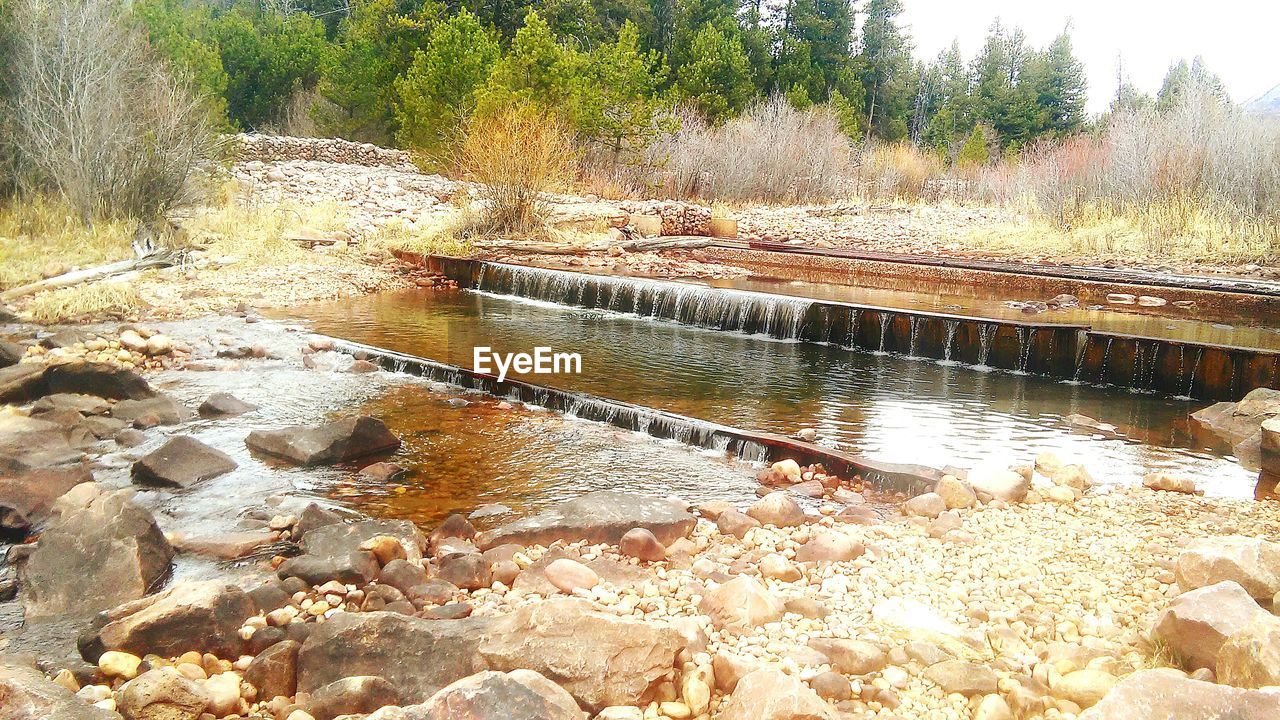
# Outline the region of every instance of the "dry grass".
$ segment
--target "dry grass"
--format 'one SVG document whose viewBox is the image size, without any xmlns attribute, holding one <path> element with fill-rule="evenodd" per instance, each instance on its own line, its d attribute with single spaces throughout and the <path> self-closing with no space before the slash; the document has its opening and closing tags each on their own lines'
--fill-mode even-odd
<svg viewBox="0 0 1280 720">
<path fill-rule="evenodd" d="M 131 241 L 137 224 L 132 221 L 100 221 L 88 227 L 67 204 L 36 196 L 27 202 L 0 203 L 0 290 L 40 280 L 46 267 L 52 264 L 71 266 L 89 266 L 132 257 Z"/>
<path fill-rule="evenodd" d="M 345 227 L 346 214 L 338 205 L 331 203 L 312 205 L 246 205 L 230 200 L 219 207 L 195 214 L 184 223 L 191 243 L 206 250 L 214 259 L 259 265 L 284 265 L 315 260 L 318 256 L 289 238 L 313 236 L 327 237 Z"/>
<path fill-rule="evenodd" d="M 100 320 L 105 316 L 112 316 L 123 319 L 130 316 L 147 305 L 130 283 L 105 281 L 43 293 L 31 299 L 26 309 L 33 321 L 44 324 L 54 324 L 78 322 L 90 319 Z"/>
<path fill-rule="evenodd" d="M 391 251 L 396 250 L 411 252 L 426 255 L 468 256 L 473 250 L 470 239 L 462 236 L 463 231 L 469 224 L 460 212 L 458 215 L 440 218 L 438 222 L 427 227 L 411 226 L 407 223 L 392 223 L 380 227 L 377 232 L 365 239 L 364 246 L 370 249 Z"/>
<path fill-rule="evenodd" d="M 463 213 L 468 225 L 462 229 L 461 236 L 491 235 L 503 237 L 526 237 L 543 235 L 546 231 L 547 204 L 543 194 L 567 185 L 572 176 L 575 160 L 572 134 L 568 127 L 555 115 L 523 106 L 510 106 L 493 114 L 476 117 L 468 122 L 465 137 L 459 150 L 457 165 L 467 178 L 478 182 L 482 209 L 474 213 Z"/>
<path fill-rule="evenodd" d="M 944 184 L 940 182 L 946 173 L 946 169 L 941 158 L 935 154 L 906 143 L 891 144 L 874 144 L 860 150 L 854 178 L 855 192 L 864 199 L 877 200 L 906 201 L 936 200 L 942 195 L 941 190 Z"/>
</svg>

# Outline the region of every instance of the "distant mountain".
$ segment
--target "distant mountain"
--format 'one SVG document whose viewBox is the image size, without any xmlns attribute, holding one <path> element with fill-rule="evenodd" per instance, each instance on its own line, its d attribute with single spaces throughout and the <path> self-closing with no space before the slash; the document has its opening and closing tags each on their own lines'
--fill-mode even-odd
<svg viewBox="0 0 1280 720">
<path fill-rule="evenodd" d="M 1244 108 L 1249 112 L 1264 114 L 1280 114 L 1280 85 L 1277 85 L 1265 94 L 1246 103 Z"/>
</svg>

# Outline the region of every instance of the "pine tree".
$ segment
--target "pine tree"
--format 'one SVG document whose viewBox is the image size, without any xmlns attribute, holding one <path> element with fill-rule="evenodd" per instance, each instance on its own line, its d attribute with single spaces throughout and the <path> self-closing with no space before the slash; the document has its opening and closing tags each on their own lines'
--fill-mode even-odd
<svg viewBox="0 0 1280 720">
<path fill-rule="evenodd" d="M 956 165 L 963 168 L 972 168 L 986 165 L 990 159 L 985 133 L 980 125 L 975 125 L 967 140 L 959 152 L 956 159 Z"/>
<path fill-rule="evenodd" d="M 516 34 L 509 51 L 495 65 L 484 88 L 478 96 L 477 110 L 482 113 L 492 113 L 514 104 L 525 104 L 553 109 L 568 101 L 575 85 L 584 70 L 585 59 L 575 50 L 559 43 L 547 24 L 537 11 L 529 11 L 523 26 Z"/>
<path fill-rule="evenodd" d="M 1221 79 L 1207 68 L 1202 57 L 1196 56 L 1190 65 L 1183 59 L 1169 67 L 1156 98 L 1156 108 L 1163 113 L 1175 107 L 1190 93 L 1195 93 L 1203 97 L 1220 102 L 1226 102 L 1228 97 Z"/>
<path fill-rule="evenodd" d="M 1036 103 L 1044 112 L 1044 125 L 1037 129 L 1037 134 L 1046 132 L 1062 136 L 1078 131 L 1084 122 L 1086 95 L 1086 80 L 1084 66 L 1073 54 L 1069 35 L 1064 32 L 1055 39 L 1046 52 L 1037 58 L 1035 76 Z"/>
<path fill-rule="evenodd" d="M 487 80 L 500 52 L 496 38 L 481 26 L 477 17 L 463 10 L 432 29 L 425 48 L 416 52 L 410 68 L 395 84 L 396 97 L 395 114 L 399 127 L 397 138 L 400 144 L 439 157 L 455 140 L 461 123 L 474 109 L 476 94 Z"/>
<path fill-rule="evenodd" d="M 908 109 L 911 97 L 906 87 L 911 70 L 910 43 L 897 24 L 897 18 L 903 10 L 900 0 L 870 0 L 862 33 L 862 50 L 858 58 L 861 71 L 861 82 L 867 93 L 866 119 L 867 136 L 874 134 L 882 139 L 894 140 L 906 136 Z"/>
<path fill-rule="evenodd" d="M 228 81 L 225 95 L 230 119 L 242 128 L 257 129 L 280 121 L 287 103 L 297 93 L 313 89 L 319 80 L 327 47 L 322 24 L 302 12 L 286 16 L 267 10 L 250 10 L 238 6 L 216 17 L 212 29 Z"/>
<path fill-rule="evenodd" d="M 862 103 L 849 100 L 837 89 L 832 91 L 829 100 L 829 107 L 834 114 L 840 126 L 841 131 L 851 139 L 859 139 L 863 136 L 862 121 Z"/>
<path fill-rule="evenodd" d="M 693 101 L 708 120 L 714 123 L 721 122 L 743 110 L 755 93 L 747 57 L 740 41 L 735 37 L 726 37 L 713 23 L 706 23 L 693 38 L 689 48 L 692 61 L 676 69 L 677 85 L 680 96 Z"/>
<path fill-rule="evenodd" d="M 581 139 L 607 149 L 615 165 L 627 155 L 647 147 L 664 125 L 658 116 L 670 104 L 657 93 L 664 74 L 662 57 L 656 52 L 643 52 L 640 47 L 639 32 L 635 25 L 628 22 L 620 30 L 616 42 L 601 47 L 591 53 L 586 72 L 580 77 L 571 92 L 571 114 L 574 127 Z"/>
</svg>

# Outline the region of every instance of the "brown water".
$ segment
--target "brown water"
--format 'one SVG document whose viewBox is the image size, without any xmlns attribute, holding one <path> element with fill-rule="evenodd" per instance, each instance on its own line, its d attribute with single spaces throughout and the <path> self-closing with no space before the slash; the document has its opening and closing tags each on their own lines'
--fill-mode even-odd
<svg viewBox="0 0 1280 720">
<path fill-rule="evenodd" d="M 1149 471 L 1162 470 L 1195 477 L 1210 494 L 1252 496 L 1256 474 L 1241 467 L 1223 446 L 1194 432 L 1187 415 L 1206 403 L 902 357 L 702 329 L 620 313 L 582 310 L 548 303 L 469 292 L 436 293 L 409 290 L 298 308 L 294 315 L 309 320 L 315 331 L 471 368 L 473 346 L 488 345 L 501 352 L 528 351 L 539 345 L 583 355 L 581 375 L 525 375 L 526 380 L 639 404 L 738 427 L 790 434 L 803 427 L 816 427 L 825 442 L 884 461 L 973 467 L 1027 462 L 1045 450 L 1085 464 L 1098 481 L 1133 484 Z M 1071 425 L 1066 418 L 1079 413 L 1117 426 L 1117 433 L 1097 433 Z"/>
</svg>

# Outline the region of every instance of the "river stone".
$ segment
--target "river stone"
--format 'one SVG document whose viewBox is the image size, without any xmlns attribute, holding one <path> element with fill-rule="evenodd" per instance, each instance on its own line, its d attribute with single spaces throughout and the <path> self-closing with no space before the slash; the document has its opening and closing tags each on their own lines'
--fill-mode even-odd
<svg viewBox="0 0 1280 720">
<path fill-rule="evenodd" d="M 1219 649 L 1228 638 L 1268 615 L 1238 583 L 1225 581 L 1220 583 L 1184 593 L 1171 601 L 1164 611 L 1158 615 L 1151 631 L 1152 638 L 1163 643 L 1181 659 L 1189 670 L 1215 667 Z"/>
<path fill-rule="evenodd" d="M 133 464 L 131 474 L 133 482 L 137 484 L 188 487 L 198 482 L 222 475 L 235 469 L 238 465 L 230 456 L 190 436 L 178 436 L 172 438 L 156 450 L 142 457 Z"/>
<path fill-rule="evenodd" d="M 222 560 L 233 560 L 247 556 L 259 548 L 277 541 L 277 536 L 267 530 L 244 530 L 198 536 L 172 535 L 170 539 L 173 546 L 178 552 L 205 555 Z"/>
<path fill-rule="evenodd" d="M 195 682 L 187 678 L 171 667 L 162 667 L 147 672 L 128 682 L 118 694 L 118 706 L 126 720 L 197 720 L 204 711 L 208 700 L 207 696 Z"/>
<path fill-rule="evenodd" d="M 619 551 L 624 555 L 648 562 L 658 562 L 666 559 L 666 549 L 649 530 L 642 528 L 633 528 L 623 535 L 619 543 Z"/>
<path fill-rule="evenodd" d="M 796 562 L 840 562 L 849 561 L 861 556 L 864 551 L 863 544 L 845 533 L 833 531 L 822 531 L 803 545 L 796 551 L 795 558 Z"/>
<path fill-rule="evenodd" d="M 805 522 L 805 515 L 803 509 L 791 498 L 781 492 L 773 492 L 758 500 L 749 507 L 746 514 L 764 525 L 773 525 L 777 527 L 789 527 L 801 525 Z"/>
<path fill-rule="evenodd" d="M 1191 414 L 1191 418 L 1205 428 L 1221 437 L 1233 446 L 1233 452 L 1245 467 L 1256 469 L 1260 464 L 1261 425 L 1267 420 L 1280 415 L 1280 390 L 1265 387 L 1252 390 L 1239 403 L 1221 402 Z"/>
<path fill-rule="evenodd" d="M 85 456 L 78 441 L 73 446 L 68 433 L 56 424 L 22 416 L 0 415 L 0 474 L 21 474 L 32 470 L 78 462 Z"/>
<path fill-rule="evenodd" d="M 72 488 L 79 484 L 93 481 L 93 474 L 85 464 L 65 467 L 36 469 L 11 477 L 0 476 L 0 532 L 25 534 L 36 531 L 49 518 L 54 502 Z"/>
<path fill-rule="evenodd" d="M 716 519 L 716 525 L 719 532 L 726 535 L 731 535 L 740 539 L 744 538 L 750 529 L 761 526 L 760 522 L 746 514 L 733 509 L 727 509 L 720 513 Z"/>
<path fill-rule="evenodd" d="M 1177 557 L 1176 576 L 1178 584 L 1185 592 L 1228 580 L 1236 582 L 1254 598 L 1269 601 L 1280 589 L 1280 545 L 1262 539 L 1240 536 L 1199 539 L 1193 542 Z"/>
<path fill-rule="evenodd" d="M 1252 624 L 1232 634 L 1220 647 L 1214 673 L 1218 682 L 1238 687 L 1255 688 L 1270 686 L 1280 686 L 1280 618 L 1270 615 L 1258 616 Z"/>
<path fill-rule="evenodd" d="M 1052 690 L 1054 696 L 1074 703 L 1082 708 L 1088 708 L 1098 703 L 1114 686 L 1119 681 L 1115 676 L 1102 670 L 1086 668 L 1066 673 L 1053 685 Z"/>
<path fill-rule="evenodd" d="M 563 687 L 584 707 L 594 712 L 611 705 L 645 705 L 652 699 L 657 685 L 672 671 L 677 653 L 686 646 L 680 632 L 669 625 L 620 617 L 596 611 L 590 603 L 576 598 L 557 598 L 522 607 L 495 622 L 492 630 L 479 645 L 479 653 L 490 669 L 508 671 L 524 668 L 540 673 Z"/>
<path fill-rule="evenodd" d="M 1080 715 L 1080 720 L 1226 720 L 1269 720 L 1280 717 L 1280 692 L 1248 690 L 1190 679 L 1174 671 L 1163 669 L 1137 671 L 1122 680 L 1096 705 Z"/>
<path fill-rule="evenodd" d="M 709 616 L 714 626 L 721 629 L 729 627 L 757 627 L 780 620 L 785 611 L 783 603 L 775 597 L 755 578 L 743 575 L 704 592 L 699 607 L 700 611 Z"/>
<path fill-rule="evenodd" d="M 138 400 L 155 397 L 156 393 L 142 377 L 134 372 L 105 363 L 75 362 L 51 366 L 45 373 L 49 393 L 80 393 L 109 399 Z"/>
<path fill-rule="evenodd" d="M 45 396 L 32 404 L 31 411 L 33 415 L 64 410 L 72 410 L 83 415 L 102 415 L 108 413 L 112 405 L 100 397 L 89 395 L 70 393 L 59 393 Z"/>
<path fill-rule="evenodd" d="M 130 491 L 105 492 L 95 483 L 81 483 L 54 503 L 54 514 L 41 535 L 38 545 L 20 568 L 22 598 L 28 620 L 52 617 L 70 613 L 90 613 L 110 609 L 122 603 L 142 597 L 166 575 L 174 552 L 157 525 L 151 513 L 130 500 Z"/>
<path fill-rule="evenodd" d="M 439 578 L 463 589 L 474 590 L 490 586 L 492 582 L 491 565 L 480 553 L 453 553 L 440 560 L 437 574 Z"/>
<path fill-rule="evenodd" d="M 482 550 L 508 543 L 523 545 L 548 545 L 557 540 L 568 542 L 586 541 L 591 544 L 618 544 L 625 533 L 636 527 L 647 529 L 664 545 L 668 546 L 678 538 L 686 537 L 694 528 L 696 519 L 682 502 L 618 491 L 596 491 L 562 503 L 545 511 L 476 535 L 476 544 Z"/>
<path fill-rule="evenodd" d="M 313 691 L 306 705 L 308 713 L 316 720 L 332 720 L 339 716 L 357 715 L 371 712 L 385 706 L 393 706 L 399 704 L 399 695 L 395 687 L 381 676 L 352 676 L 337 680 Z"/>
<path fill-rule="evenodd" d="M 427 620 L 392 612 L 339 613 L 316 626 L 303 643 L 298 656 L 298 691 L 308 693 L 344 677 L 377 674 L 396 687 L 402 702 L 423 703 L 444 686 L 485 669 L 477 651 L 483 637 L 495 621 L 488 618 L 469 618 L 454 620 Z"/>
<path fill-rule="evenodd" d="M 0 369 L 0 403 L 17 403 L 37 398 L 46 393 L 47 389 L 44 366 L 37 363 L 22 363 Z"/>
<path fill-rule="evenodd" d="M 887 656 L 883 650 L 874 644 L 859 640 L 832 638 L 811 638 L 806 645 L 826 656 L 837 671 L 849 675 L 863 675 L 882 670 L 888 663 Z"/>
<path fill-rule="evenodd" d="M 226 392 L 217 392 L 210 395 L 197 409 L 199 416 L 205 418 L 217 418 L 238 416 L 256 410 L 258 406 L 245 402 Z"/>
<path fill-rule="evenodd" d="M 19 363 L 25 355 L 25 348 L 19 344 L 0 338 L 0 368 L 5 368 Z"/>
<path fill-rule="evenodd" d="M 274 430 L 252 431 L 245 442 L 248 447 L 261 453 L 285 459 L 301 465 L 332 464 L 373 454 L 394 451 L 400 446 L 400 441 L 381 420 L 366 416 L 346 418 L 320 426 L 297 426 Z"/>
<path fill-rule="evenodd" d="M 424 704 L 406 709 L 408 717 L 418 720 L 582 720 L 583 715 L 572 696 L 559 686 L 537 673 L 526 670 L 517 670 L 507 673 L 487 671 L 461 679 L 442 689 Z"/>
<path fill-rule="evenodd" d="M 398 539 L 407 560 L 420 561 L 426 541 L 422 533 L 412 522 L 405 520 L 378 520 L 370 519 L 351 523 L 333 523 L 310 530 L 303 536 L 301 547 L 305 554 L 338 557 L 361 550 L 361 546 L 379 536 L 388 536 Z"/>
<path fill-rule="evenodd" d="M 75 695 L 72 691 L 60 684 L 49 680 L 35 667 L 24 663 L 15 657 L 0 655 L 0 718 L 7 720 L 121 720 L 118 713 L 89 705 Z"/>
<path fill-rule="evenodd" d="M 973 507 L 977 502 L 976 494 L 968 483 L 952 475 L 945 475 L 939 480 L 934 492 L 940 496 L 948 509 L 959 509 Z"/>
<path fill-rule="evenodd" d="M 160 425 L 176 425 L 191 419 L 192 413 L 188 408 L 173 398 L 166 395 L 157 394 L 153 397 L 134 400 L 128 399 L 117 402 L 111 409 L 110 417 L 140 428 L 148 428 Z"/>
<path fill-rule="evenodd" d="M 548 565 L 545 570 L 546 577 L 556 588 L 562 592 L 571 594 L 578 590 L 589 590 L 597 585 L 600 581 L 599 575 L 581 563 L 569 558 L 559 558 Z"/>
<path fill-rule="evenodd" d="M 278 696 L 291 697 L 297 692 L 297 667 L 300 644 L 292 640 L 285 640 L 274 644 L 257 655 L 245 670 L 244 679 L 258 689 L 258 699 L 265 700 Z"/>
<path fill-rule="evenodd" d="M 965 696 L 984 695 L 996 692 L 998 679 L 994 671 L 989 667 L 961 660 L 947 660 L 934 664 L 925 670 L 924 677 L 942 688 L 945 693 L 957 693 Z"/>
<path fill-rule="evenodd" d="M 741 678 L 718 716 L 719 720 L 829 720 L 835 716 L 830 706 L 820 698 L 816 692 L 802 683 L 799 679 L 775 669 L 761 669 L 750 673 Z"/>
<path fill-rule="evenodd" d="M 919 495 L 904 502 L 902 507 L 905 514 L 909 516 L 919 516 L 929 518 L 935 518 L 948 509 L 947 502 L 937 493 L 931 492 Z"/>
<path fill-rule="evenodd" d="M 151 653 L 171 658 L 192 650 L 233 658 L 241 654 L 243 642 L 237 633 L 245 620 L 257 612 L 253 600 L 239 587 L 214 580 L 178 582 L 164 592 L 121 605 L 108 611 L 106 624 L 95 631 L 91 630 L 81 637 L 80 646 L 86 660 L 95 661 L 100 653 L 107 650 L 125 651 L 140 656 Z"/>
<path fill-rule="evenodd" d="M 968 471 L 967 480 L 970 486 L 979 497 L 985 496 L 992 499 L 1013 503 L 1024 501 L 1030 488 L 1029 478 L 1011 470 L 983 468 Z"/>
</svg>

